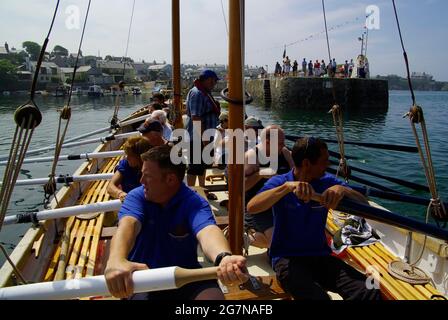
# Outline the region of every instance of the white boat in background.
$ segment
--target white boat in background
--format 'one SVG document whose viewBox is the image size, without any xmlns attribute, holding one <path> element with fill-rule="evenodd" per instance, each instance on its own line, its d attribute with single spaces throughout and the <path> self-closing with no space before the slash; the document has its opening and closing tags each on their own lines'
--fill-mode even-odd
<svg viewBox="0 0 448 320">
<path fill-rule="evenodd" d="M 98 85 L 94 85 L 89 87 L 87 94 L 90 97 L 100 97 L 104 96 L 104 93 L 102 87 Z"/>
<path fill-rule="evenodd" d="M 139 87 L 132 87 L 132 89 L 131 90 L 133 95 L 141 95 L 142 93 L 141 88 Z"/>
</svg>

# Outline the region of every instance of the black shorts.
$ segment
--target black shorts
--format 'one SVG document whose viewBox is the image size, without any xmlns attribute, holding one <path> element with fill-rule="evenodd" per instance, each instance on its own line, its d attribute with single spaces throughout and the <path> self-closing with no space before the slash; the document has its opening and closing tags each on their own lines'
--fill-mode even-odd
<svg viewBox="0 0 448 320">
<path fill-rule="evenodd" d="M 258 232 L 264 232 L 268 229 L 272 227 L 273 227 L 273 214 L 271 209 L 261 213 L 255 214 L 253 214 L 245 213 L 245 227 L 248 228 L 253 229 Z"/>
<path fill-rule="evenodd" d="M 160 291 L 141 293 L 136 294 L 132 296 L 129 300 L 147 300 L 158 301 L 181 300 L 193 300 L 203 291 L 207 289 L 214 288 L 220 289 L 218 284 L 216 280 L 207 280 L 205 281 L 194 282 L 186 285 L 178 289 Z"/>
<path fill-rule="evenodd" d="M 189 162 L 187 170 L 187 174 L 192 175 L 199 176 L 203 176 L 205 173 L 207 168 L 211 166 L 212 165 L 207 165 L 204 161 L 202 157 L 202 152 L 204 148 L 204 147 L 201 142 L 201 152 L 200 163 L 197 164 L 193 163 L 194 158 L 193 155 L 193 141 L 191 141 L 190 144 Z"/>
</svg>

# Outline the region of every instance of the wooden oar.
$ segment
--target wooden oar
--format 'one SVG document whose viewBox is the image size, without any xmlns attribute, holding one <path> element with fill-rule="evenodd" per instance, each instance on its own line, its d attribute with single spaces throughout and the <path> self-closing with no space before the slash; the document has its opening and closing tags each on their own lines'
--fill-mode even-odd
<svg viewBox="0 0 448 320">
<path fill-rule="evenodd" d="M 3 225 L 7 225 L 23 223 L 27 223 L 50 219 L 65 218 L 82 214 L 98 212 L 103 212 L 116 211 L 121 208 L 121 200 L 112 200 L 110 201 L 100 202 L 89 204 L 67 207 L 48 210 L 44 210 L 39 212 L 34 212 L 22 214 L 12 215 L 6 216 L 4 220 Z"/>
<path fill-rule="evenodd" d="M 354 186 L 350 185 L 350 189 L 351 188 L 355 190 L 368 197 L 374 197 L 408 203 L 419 205 L 428 206 L 431 201 L 426 198 L 419 197 L 393 192 L 387 192 L 383 191 L 364 187 Z M 448 203 L 444 203 L 445 208 L 448 208 Z"/>
<path fill-rule="evenodd" d="M 444 229 L 412 219 L 396 213 L 381 209 L 349 199 L 345 196 L 339 203 L 336 209 L 342 212 L 362 217 L 384 223 L 398 227 L 415 232 L 425 234 L 443 240 L 448 240 L 448 230 Z M 313 195 L 312 200 L 320 203 L 322 196 L 317 193 Z"/>
<path fill-rule="evenodd" d="M 100 296 L 109 296 L 111 295 L 107 287 L 105 277 L 103 275 L 78 279 L 66 280 L 31 284 L 4 288 L 0 289 L 0 300 L 59 300 L 74 299 L 83 297 Z M 218 267 L 214 267 L 198 269 L 185 269 L 178 267 L 170 267 L 166 268 L 152 269 L 137 271 L 133 272 L 134 293 L 168 290 L 179 288 L 189 283 L 206 280 L 217 279 L 217 271 Z"/>
<path fill-rule="evenodd" d="M 429 192 L 429 188 L 426 186 L 419 184 L 392 177 L 385 176 L 380 174 L 363 169 L 355 167 L 351 165 L 348 166 L 351 170 L 366 174 L 383 179 L 387 180 L 406 187 L 419 191 L 424 191 Z M 336 165 L 340 164 L 336 161 L 330 159 L 330 163 Z"/>
<path fill-rule="evenodd" d="M 344 144 L 350 145 L 354 145 L 371 148 L 398 151 L 413 153 L 418 153 L 418 148 L 416 147 L 401 145 L 384 144 L 370 143 L 358 142 L 344 141 Z M 296 140 L 302 138 L 302 137 L 291 135 L 286 135 L 285 138 L 289 140 Z M 326 142 L 333 143 L 338 143 L 338 141 L 337 140 L 325 139 L 320 139 Z"/>
<path fill-rule="evenodd" d="M 376 183 L 362 178 L 351 175 L 350 176 L 350 180 L 358 182 L 365 185 L 373 187 L 377 189 L 382 190 L 387 192 L 396 193 L 400 194 L 401 192 L 396 191 L 392 189 Z M 335 174 L 337 173 L 337 170 L 329 167 L 326 171 L 330 173 Z"/>
</svg>

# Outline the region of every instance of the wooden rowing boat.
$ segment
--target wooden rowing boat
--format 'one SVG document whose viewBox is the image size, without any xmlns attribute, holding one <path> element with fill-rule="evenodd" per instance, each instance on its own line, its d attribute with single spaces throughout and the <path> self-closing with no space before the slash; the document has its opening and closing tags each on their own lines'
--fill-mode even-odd
<svg viewBox="0 0 448 320">
<path fill-rule="evenodd" d="M 36 283 L 85 278 L 102 275 L 107 261 L 111 239 L 116 229 L 117 213 L 101 211 L 80 216 L 44 221 L 28 230 L 10 257 L 26 281 Z M 373 267 L 378 271 L 381 289 L 385 298 L 403 300 L 423 300 L 436 299 L 448 294 L 448 262 L 448 246 L 447 241 L 428 238 L 423 249 L 423 257 L 418 265 L 433 279 L 433 284 L 413 285 L 392 277 L 388 271 L 388 264 L 392 261 L 406 257 L 414 262 L 420 254 L 424 240 L 421 234 L 408 232 L 386 224 L 369 220 L 382 238 L 378 243 L 363 247 L 349 248 L 341 258 L 364 273 L 367 267 Z M 221 178 L 223 173 L 216 170 L 206 172 L 209 177 L 205 187 L 219 196 L 217 201 L 209 201 L 219 225 L 238 229 L 229 237 L 234 252 L 241 251 L 243 241 L 241 220 L 243 208 L 241 203 L 234 203 L 231 198 L 242 198 L 243 184 L 238 182 L 241 177 L 241 167 L 235 167 L 230 170 L 231 181 L 229 185 Z M 222 288 L 227 299 L 281 299 L 289 297 L 280 287 L 275 279 L 274 273 L 267 260 L 266 250 L 250 247 L 248 258 L 249 272 L 255 277 L 242 288 L 232 287 Z M 51 203 L 51 208 L 71 207 L 75 205 L 96 203 L 111 200 L 106 191 L 107 181 L 80 181 L 61 188 Z M 111 173 L 122 156 L 110 158 L 96 158 L 85 161 L 72 175 L 81 175 L 101 173 Z M 23 284 L 10 264 L 6 262 L 0 270 L 0 289 Z M 111 140 L 100 144 L 92 151 L 96 153 L 121 149 L 124 140 Z M 236 127 L 241 126 L 244 113 L 230 102 L 230 121 Z M 335 222 L 340 215 L 336 210 L 329 213 L 327 224 L 328 236 L 334 234 L 338 228 Z M 236 84 L 229 84 L 229 96 L 236 95 L 233 99 L 242 101 L 243 93 Z M 132 124 L 117 129 L 114 133 L 125 133 L 133 131 Z M 233 16 L 233 23 L 239 19 L 239 1 L 231 1 L 234 11 L 238 11 L 238 16 Z M 140 109 L 124 120 L 134 119 L 144 114 L 146 110 Z M 233 43 L 241 43 L 232 26 Z M 219 204 L 229 198 L 229 193 L 231 201 L 228 208 Z M 241 74 L 234 70 L 231 78 L 242 79 Z M 100 296 L 86 297 L 90 299 L 111 298 L 106 295 Z M 200 262 L 206 267 L 211 264 L 201 257 Z M 241 55 L 235 54 L 230 58 L 236 60 L 241 59 Z M 237 61 L 237 68 L 241 72 L 242 61 Z M 174 97 L 178 96 L 179 88 L 174 88 Z M 204 195 L 204 190 L 198 187 L 198 193 Z M 175 104 L 180 105 L 180 101 L 176 99 Z"/>
</svg>

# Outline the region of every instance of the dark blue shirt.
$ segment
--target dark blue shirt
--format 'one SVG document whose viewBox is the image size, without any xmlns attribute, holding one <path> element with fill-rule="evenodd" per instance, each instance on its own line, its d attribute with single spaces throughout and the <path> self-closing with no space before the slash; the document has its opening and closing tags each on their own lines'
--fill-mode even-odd
<svg viewBox="0 0 448 320">
<path fill-rule="evenodd" d="M 122 177 L 121 187 L 124 192 L 128 193 L 135 188 L 141 186 L 140 180 L 141 176 L 141 170 L 139 169 L 130 167 L 129 163 L 126 159 L 122 159 L 118 164 L 115 169 L 115 171 L 117 171 L 121 173 Z"/>
<path fill-rule="evenodd" d="M 205 227 L 216 224 L 208 202 L 182 183 L 180 189 L 164 208 L 145 199 L 143 186 L 132 190 L 127 196 L 119 213 L 119 219 L 128 216 L 135 217 L 141 224 L 141 230 L 136 239 L 134 247 L 130 253 L 128 259 L 134 262 L 145 263 L 151 268 L 157 268 L 175 266 L 186 268 L 200 268 L 197 255 L 197 240 L 196 235 Z"/>
<path fill-rule="evenodd" d="M 289 193 L 280 200 L 273 206 L 274 224 L 274 228 L 273 237 L 270 250 L 273 265 L 282 257 L 305 256 L 320 256 L 329 255 L 331 252 L 326 240 L 325 229 L 328 211 L 326 208 L 313 201 L 306 204 L 297 198 L 293 193 Z M 317 193 L 322 193 L 327 189 L 335 185 L 346 185 L 337 179 L 332 175 L 327 174 L 318 180 L 311 182 L 312 186 Z M 288 181 L 294 181 L 293 169 L 285 174 L 276 176 L 270 179 L 258 193 L 273 189 L 282 185 Z"/>
</svg>

